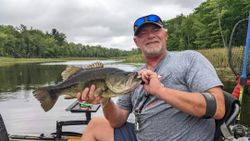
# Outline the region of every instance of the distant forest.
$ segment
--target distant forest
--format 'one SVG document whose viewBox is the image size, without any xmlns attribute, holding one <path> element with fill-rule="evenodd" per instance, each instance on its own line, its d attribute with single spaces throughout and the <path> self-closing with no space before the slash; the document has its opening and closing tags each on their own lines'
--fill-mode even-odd
<svg viewBox="0 0 250 141">
<path fill-rule="evenodd" d="M 19 58 L 32 58 L 39 57 L 43 58 L 68 57 L 102 57 L 106 58 L 111 57 L 118 57 L 127 56 L 133 54 L 135 54 L 139 51 L 125 51 L 117 49 L 106 48 L 99 46 L 93 46 L 87 45 L 77 44 L 70 42 L 70 43 L 66 41 L 66 34 L 59 32 L 56 28 L 52 29 L 51 33 L 43 33 L 42 31 L 35 29 L 29 29 L 24 25 L 20 25 L 20 27 L 14 27 L 10 25 L 6 26 L 4 25 L 0 25 L 0 56 L 5 56 Z"/>
<path fill-rule="evenodd" d="M 203 49 L 210 48 L 218 48 L 227 46 L 231 32 L 234 26 L 239 20 L 246 19 L 248 16 L 250 8 L 250 0 L 208 0 L 195 9 L 194 12 L 187 16 L 181 15 L 169 20 L 164 20 L 164 25 L 168 30 L 168 34 L 169 34 L 167 46 L 169 50 Z M 20 58 L 21 57 L 25 58 L 40 57 L 46 58 L 49 57 L 53 58 L 54 57 L 118 57 L 131 55 L 140 53 L 136 48 L 130 51 L 101 47 L 103 46 L 94 46 L 78 44 L 67 42 L 66 35 L 55 28 L 50 31 L 45 33 L 37 29 L 28 28 L 24 25 L 20 25 L 19 27 L 14 27 L 10 25 L 0 25 L 0 56 L 4 56 Z M 244 45 L 246 39 L 241 36 L 234 36 L 234 42 L 238 45 Z M 247 27 L 246 21 L 237 31 L 236 35 L 245 35 Z"/>
<path fill-rule="evenodd" d="M 235 24 L 239 21 L 243 19 L 247 19 L 249 14 L 250 8 L 250 0 L 208 0 L 202 3 L 199 7 L 195 8 L 194 12 L 187 16 L 180 15 L 173 19 L 165 21 L 165 26 L 168 30 L 169 34 L 168 43 L 168 50 L 182 50 L 191 49 L 198 50 L 196 49 L 219 48 L 228 46 L 228 44 L 231 32 Z M 245 39 L 244 35 L 246 35 L 247 29 L 247 21 L 240 23 L 234 35 L 233 42 L 237 46 L 245 44 Z"/>
</svg>

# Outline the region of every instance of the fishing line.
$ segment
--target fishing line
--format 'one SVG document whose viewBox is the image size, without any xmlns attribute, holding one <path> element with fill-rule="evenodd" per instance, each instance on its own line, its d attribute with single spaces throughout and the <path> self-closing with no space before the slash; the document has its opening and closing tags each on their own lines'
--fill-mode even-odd
<svg viewBox="0 0 250 141">
<path fill-rule="evenodd" d="M 234 26 L 231 33 L 228 46 L 228 58 L 229 66 L 235 75 L 236 76 L 240 75 L 240 72 L 236 70 L 234 65 L 236 64 L 233 64 L 232 55 L 232 43 L 233 37 L 235 30 L 238 26 L 239 24 L 243 22 L 249 20 L 247 19 L 243 19 L 239 21 L 234 25 Z"/>
</svg>

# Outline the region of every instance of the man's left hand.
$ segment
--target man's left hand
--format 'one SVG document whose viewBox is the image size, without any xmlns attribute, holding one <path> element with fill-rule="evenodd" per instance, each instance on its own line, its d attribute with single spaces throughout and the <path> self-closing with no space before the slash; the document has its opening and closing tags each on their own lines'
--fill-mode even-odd
<svg viewBox="0 0 250 141">
<path fill-rule="evenodd" d="M 141 76 L 144 83 L 143 86 L 144 84 L 144 89 L 149 93 L 153 95 L 156 95 L 157 97 L 158 93 L 157 93 L 163 86 L 162 87 L 161 83 L 158 77 L 157 73 L 154 72 L 150 70 L 145 69 L 143 70 L 142 70 L 138 72 L 140 76 Z"/>
</svg>

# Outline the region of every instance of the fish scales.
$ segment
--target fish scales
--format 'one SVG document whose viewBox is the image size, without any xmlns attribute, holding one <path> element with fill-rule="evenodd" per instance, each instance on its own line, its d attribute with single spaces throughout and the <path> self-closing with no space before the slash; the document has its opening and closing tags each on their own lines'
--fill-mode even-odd
<svg viewBox="0 0 250 141">
<path fill-rule="evenodd" d="M 52 89 L 61 89 L 71 87 L 71 86 L 76 85 L 80 82 L 83 84 L 87 83 L 91 81 L 98 80 L 105 80 L 108 76 L 108 75 L 112 73 L 116 72 L 118 71 L 113 68 L 102 68 L 98 69 L 88 70 L 81 72 L 80 72 L 73 76 L 67 81 L 65 81 L 59 84 L 54 88 Z"/>
<path fill-rule="evenodd" d="M 77 93 L 83 91 L 86 87 L 90 87 L 92 84 L 96 84 L 96 90 L 99 89 L 99 94 L 106 98 L 126 94 L 134 90 L 142 81 L 137 72 L 127 72 L 123 70 L 116 68 L 107 68 L 99 67 L 104 65 L 99 63 L 97 64 L 88 65 L 92 68 L 85 69 L 71 66 L 67 67 L 65 71 L 63 71 L 62 76 L 64 81 L 56 85 L 44 87 L 37 88 L 33 93 L 36 99 L 40 101 L 42 108 L 46 111 L 50 110 L 54 105 L 60 95 L 64 95 L 68 98 L 75 98 Z"/>
</svg>

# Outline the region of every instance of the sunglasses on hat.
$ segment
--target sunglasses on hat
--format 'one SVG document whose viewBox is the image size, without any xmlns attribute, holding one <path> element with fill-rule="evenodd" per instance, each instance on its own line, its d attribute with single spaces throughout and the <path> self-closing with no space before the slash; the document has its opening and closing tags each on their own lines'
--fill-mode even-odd
<svg viewBox="0 0 250 141">
<path fill-rule="evenodd" d="M 148 23 L 152 23 L 157 25 L 161 27 L 163 27 L 163 23 L 160 17 L 156 15 L 152 14 L 150 15 L 144 16 L 137 19 L 134 23 L 134 34 L 135 36 L 138 30 L 143 24 Z"/>
</svg>

